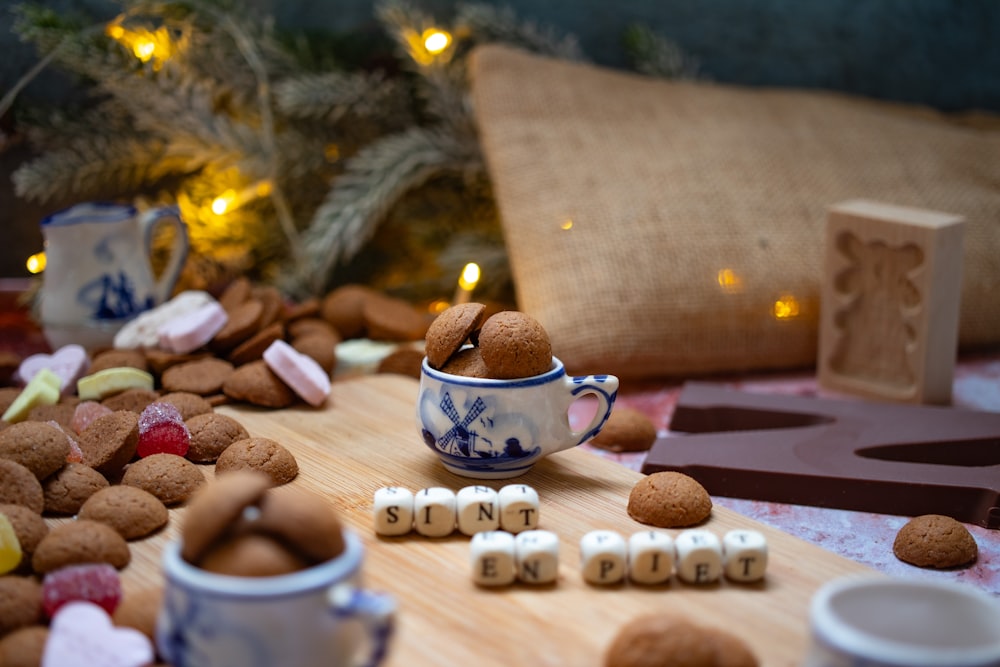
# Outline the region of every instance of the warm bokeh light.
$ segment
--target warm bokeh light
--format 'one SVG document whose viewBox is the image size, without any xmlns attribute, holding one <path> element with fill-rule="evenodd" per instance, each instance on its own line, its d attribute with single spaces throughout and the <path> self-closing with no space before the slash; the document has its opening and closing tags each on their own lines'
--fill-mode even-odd
<svg viewBox="0 0 1000 667">
<path fill-rule="evenodd" d="M 574 224 L 572 219 L 566 219 L 560 226 L 562 230 L 567 231 L 571 230 Z"/>
<path fill-rule="evenodd" d="M 230 209 L 236 197 L 236 192 L 230 189 L 214 199 L 211 204 L 211 211 L 217 215 L 222 215 Z"/>
<path fill-rule="evenodd" d="M 33 274 L 37 274 L 43 272 L 46 267 L 46 256 L 44 252 L 40 252 L 30 256 L 26 261 L 26 267 L 29 272 Z"/>
<path fill-rule="evenodd" d="M 133 52 L 137 58 L 143 62 L 148 62 L 153 56 L 156 50 L 156 44 L 151 40 L 147 40 L 141 39 L 136 41 L 132 47 Z"/>
<path fill-rule="evenodd" d="M 450 307 L 451 304 L 447 301 L 443 299 L 438 299 L 431 302 L 428 306 L 428 312 L 435 315 L 439 314 L 445 310 Z"/>
<path fill-rule="evenodd" d="M 144 63 L 151 63 L 154 70 L 158 70 L 162 63 L 171 56 L 175 48 L 174 44 L 167 29 L 162 26 L 153 31 L 142 28 L 127 28 L 122 25 L 123 17 L 120 16 L 106 26 L 105 34 L 130 50 L 137 59 Z"/>
<path fill-rule="evenodd" d="M 739 292 L 742 288 L 742 279 L 731 269 L 725 268 L 718 271 L 717 276 L 718 285 L 725 291 L 730 292 Z"/>
<path fill-rule="evenodd" d="M 438 55 L 448 48 L 451 43 L 452 39 L 450 34 L 444 31 L 434 28 L 424 31 L 422 38 L 424 47 L 431 55 Z"/>
<path fill-rule="evenodd" d="M 776 319 L 783 320 L 795 318 L 799 315 L 800 311 L 799 303 L 795 297 L 791 295 L 783 295 L 774 303 L 773 310 L 773 315 Z"/>
<path fill-rule="evenodd" d="M 473 290 L 480 279 L 481 274 L 480 267 L 475 263 L 467 263 L 464 268 L 459 279 L 459 286 L 462 290 L 471 291 Z"/>
</svg>

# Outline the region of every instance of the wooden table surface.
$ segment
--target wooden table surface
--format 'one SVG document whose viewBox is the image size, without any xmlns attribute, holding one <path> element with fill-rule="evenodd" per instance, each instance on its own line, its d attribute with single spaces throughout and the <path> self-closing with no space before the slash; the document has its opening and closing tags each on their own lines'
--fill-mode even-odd
<svg viewBox="0 0 1000 667">
<path fill-rule="evenodd" d="M 383 539 L 373 533 L 372 502 L 376 489 L 391 485 L 417 490 L 434 485 L 457 489 L 476 482 L 447 472 L 417 435 L 414 413 L 418 383 L 403 376 L 378 375 L 336 382 L 327 405 L 320 409 L 304 407 L 274 411 L 229 406 L 219 410 L 239 419 L 253 436 L 271 437 L 289 447 L 299 460 L 300 476 L 292 483 L 327 496 L 340 512 L 345 523 L 359 534 L 366 546 L 365 581 L 371 588 L 392 592 L 399 604 L 397 631 L 387 664 L 397 667 L 545 665 L 600 667 L 605 649 L 624 622 L 646 611 L 680 613 L 695 621 L 725 629 L 746 640 L 764 666 L 798 666 L 808 643 L 808 605 L 813 592 L 826 581 L 845 575 L 869 573 L 873 570 L 718 506 L 704 527 L 720 535 L 733 528 L 759 529 L 768 538 L 770 559 L 767 576 L 762 583 L 747 585 L 724 581 L 709 585 L 688 585 L 674 577 L 667 585 L 647 586 L 627 583 L 602 588 L 585 583 L 580 575 L 579 542 L 584 533 L 597 529 L 618 530 L 624 537 L 646 528 L 626 515 L 628 493 L 641 474 L 577 448 L 551 456 L 517 479 L 485 482 L 494 489 L 512 481 L 532 485 L 540 494 L 540 528 L 555 532 L 561 541 L 558 583 L 541 587 L 520 583 L 497 589 L 476 587 L 469 576 L 469 538 L 459 533 L 435 540 L 417 535 Z M 184 509 L 172 510 L 168 529 L 133 545 L 133 563 L 122 572 L 126 592 L 162 585 L 159 555 L 165 542 L 176 537 Z"/>
</svg>

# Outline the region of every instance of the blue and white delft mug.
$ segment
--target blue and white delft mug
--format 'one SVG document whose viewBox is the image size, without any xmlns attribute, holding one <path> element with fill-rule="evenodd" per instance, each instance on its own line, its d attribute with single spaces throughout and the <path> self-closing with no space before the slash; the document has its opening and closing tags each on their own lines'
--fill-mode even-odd
<svg viewBox="0 0 1000 667">
<path fill-rule="evenodd" d="M 296 573 L 266 577 L 237 577 L 204 571 L 181 558 L 179 541 L 168 544 L 163 554 L 164 596 L 156 627 L 156 641 L 159 654 L 174 667 L 320 667 L 373 667 L 384 661 L 393 632 L 396 604 L 390 595 L 362 589 L 359 581 L 364 549 L 357 535 L 345 529 L 345 550 L 340 556 Z"/>
<path fill-rule="evenodd" d="M 53 349 L 72 342 L 89 347 L 110 344 L 116 330 L 133 317 L 162 303 L 169 297 L 187 257 L 189 246 L 187 228 L 175 207 L 153 208 L 140 214 L 134 206 L 116 203 L 86 202 L 46 217 L 41 223 L 46 255 L 40 300 L 40 318 L 46 335 Z M 158 277 L 154 276 L 150 262 L 153 230 L 161 223 L 174 225 L 173 243 L 166 265 Z"/>
<path fill-rule="evenodd" d="M 612 375 L 568 376 L 561 361 L 554 357 L 550 369 L 543 374 L 519 379 L 485 379 L 453 375 L 431 368 L 426 358 L 422 362 L 419 395 L 416 410 L 417 427 L 425 444 L 436 453 L 447 469 L 461 476 L 484 479 L 503 479 L 525 474 L 542 457 L 577 446 L 596 435 L 607 421 L 617 395 L 619 379 Z M 597 411 L 586 428 L 575 432 L 570 426 L 568 410 L 575 401 L 587 395 L 597 398 Z"/>
</svg>

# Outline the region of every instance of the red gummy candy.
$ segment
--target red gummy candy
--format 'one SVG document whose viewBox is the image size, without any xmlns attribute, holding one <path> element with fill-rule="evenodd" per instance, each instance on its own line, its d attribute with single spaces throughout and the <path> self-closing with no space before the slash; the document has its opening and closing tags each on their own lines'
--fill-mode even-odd
<svg viewBox="0 0 1000 667">
<path fill-rule="evenodd" d="M 140 414 L 138 425 L 139 429 L 139 437 L 137 451 L 139 458 L 159 453 L 166 453 L 178 455 L 183 457 L 187 454 L 190 444 L 190 433 L 178 409 L 173 404 L 162 402 L 152 402 Z"/>
<path fill-rule="evenodd" d="M 52 618 L 60 607 L 69 602 L 76 601 L 87 601 L 99 605 L 110 615 L 114 612 L 122 598 L 122 589 L 118 571 L 112 566 L 104 563 L 70 565 L 46 574 L 43 581 L 43 608 L 48 617 Z"/>
<path fill-rule="evenodd" d="M 76 407 L 71 422 L 71 426 L 75 432 L 79 435 L 96 419 L 101 416 L 112 413 L 111 409 L 95 401 L 81 401 Z"/>
</svg>

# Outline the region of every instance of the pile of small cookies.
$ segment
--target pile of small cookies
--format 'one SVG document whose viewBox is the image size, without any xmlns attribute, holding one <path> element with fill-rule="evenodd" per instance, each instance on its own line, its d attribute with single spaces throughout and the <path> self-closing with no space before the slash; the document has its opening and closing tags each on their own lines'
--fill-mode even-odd
<svg viewBox="0 0 1000 667">
<path fill-rule="evenodd" d="M 550 339 L 543 326 L 528 314 L 518 311 L 501 311 L 486 318 L 486 305 L 479 303 L 467 303 L 452 306 L 438 315 L 427 330 L 425 346 L 427 362 L 433 368 L 449 374 L 478 378 L 511 379 L 535 376 L 546 372 L 551 368 L 553 359 Z"/>
</svg>

